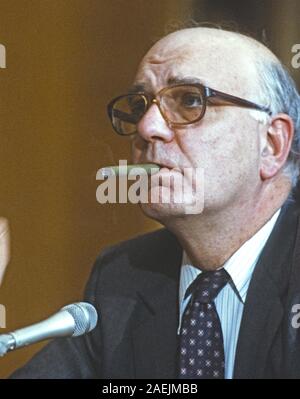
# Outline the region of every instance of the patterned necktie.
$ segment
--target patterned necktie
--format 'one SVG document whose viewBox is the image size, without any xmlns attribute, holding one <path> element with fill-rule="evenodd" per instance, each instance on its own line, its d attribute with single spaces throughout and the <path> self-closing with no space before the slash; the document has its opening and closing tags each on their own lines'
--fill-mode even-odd
<svg viewBox="0 0 300 399">
<path fill-rule="evenodd" d="M 180 333 L 179 374 L 179 378 L 184 379 L 189 379 L 193 378 L 198 379 L 224 379 L 225 359 L 223 341 L 223 336 L 220 321 L 215 306 L 214 299 L 231 278 L 224 268 L 216 271 L 203 272 L 196 278 L 186 291 L 185 298 L 192 294 L 191 299 L 185 309 L 182 319 Z"/>
</svg>

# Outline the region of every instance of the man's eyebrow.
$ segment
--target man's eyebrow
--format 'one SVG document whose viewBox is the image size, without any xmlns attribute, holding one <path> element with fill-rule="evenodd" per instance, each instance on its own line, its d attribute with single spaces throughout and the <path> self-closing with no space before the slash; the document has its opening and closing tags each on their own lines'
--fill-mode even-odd
<svg viewBox="0 0 300 399">
<path fill-rule="evenodd" d="M 195 77 L 185 77 L 173 76 L 175 77 L 170 77 L 167 82 L 167 85 L 184 84 L 198 84 L 207 85 L 207 83 L 202 79 Z M 143 92 L 147 91 L 147 85 L 141 82 L 139 83 L 133 84 L 128 90 L 129 93 L 132 93 Z"/>
<path fill-rule="evenodd" d="M 128 92 L 130 93 L 145 92 L 146 90 L 146 85 L 142 83 L 136 83 L 129 87 Z"/>
<path fill-rule="evenodd" d="M 199 84 L 206 85 L 206 82 L 203 80 L 199 78 L 195 77 L 179 77 L 173 76 L 175 77 L 170 77 L 167 82 L 169 84 L 167 85 L 180 84 Z"/>
</svg>

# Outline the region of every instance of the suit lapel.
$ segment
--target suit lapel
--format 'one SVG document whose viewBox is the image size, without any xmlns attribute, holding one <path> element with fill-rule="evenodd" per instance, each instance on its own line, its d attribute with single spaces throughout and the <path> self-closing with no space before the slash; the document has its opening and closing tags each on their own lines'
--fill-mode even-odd
<svg viewBox="0 0 300 399">
<path fill-rule="evenodd" d="M 135 323 L 132 334 L 132 341 L 136 374 L 136 378 L 175 378 L 176 374 L 177 338 L 178 316 L 178 301 L 179 281 L 182 253 L 182 249 L 177 241 L 172 238 L 172 241 L 165 242 L 161 242 L 162 250 L 158 259 L 152 260 L 155 264 L 155 272 L 147 273 L 144 278 L 145 284 L 136 294 L 137 301 L 135 315 Z M 148 266 L 144 268 L 148 271 Z"/>
<path fill-rule="evenodd" d="M 234 378 L 262 378 L 266 363 L 268 353 L 283 315 L 283 308 L 277 291 L 269 277 L 263 272 L 257 273 L 255 281 L 248 293 L 248 298 L 246 302 L 242 319 L 236 353 Z M 258 284 L 259 280 L 263 285 Z"/>
<path fill-rule="evenodd" d="M 133 330 L 133 339 L 134 357 L 136 373 L 136 378 L 175 378 L 175 371 L 177 348 L 177 336 L 176 332 L 178 323 L 178 313 L 177 309 L 178 293 L 178 285 L 174 282 L 165 285 L 155 294 L 155 305 L 151 310 L 147 305 L 144 297 L 140 296 L 140 307 L 144 309 L 144 316 L 137 327 Z"/>
<path fill-rule="evenodd" d="M 263 378 L 266 367 L 269 352 L 283 317 L 283 307 L 282 298 L 288 283 L 288 278 L 291 266 L 293 249 L 298 216 L 296 210 L 295 204 L 289 200 L 283 207 L 283 208 L 272 233 L 265 247 L 258 263 L 256 267 L 249 287 L 242 319 L 240 329 L 236 353 L 234 373 L 234 378 Z"/>
</svg>

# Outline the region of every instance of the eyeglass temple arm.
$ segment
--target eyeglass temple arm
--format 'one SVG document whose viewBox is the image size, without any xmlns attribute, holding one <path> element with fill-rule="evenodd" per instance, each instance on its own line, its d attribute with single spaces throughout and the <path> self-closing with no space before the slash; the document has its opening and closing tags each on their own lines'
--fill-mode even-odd
<svg viewBox="0 0 300 399">
<path fill-rule="evenodd" d="M 207 98 L 213 97 L 217 97 L 224 100 L 234 104 L 259 110 L 268 113 L 271 117 L 272 113 L 272 112 L 268 107 L 262 106 L 259 105 L 247 100 L 234 96 L 206 87 L 205 89 L 205 93 Z"/>
</svg>

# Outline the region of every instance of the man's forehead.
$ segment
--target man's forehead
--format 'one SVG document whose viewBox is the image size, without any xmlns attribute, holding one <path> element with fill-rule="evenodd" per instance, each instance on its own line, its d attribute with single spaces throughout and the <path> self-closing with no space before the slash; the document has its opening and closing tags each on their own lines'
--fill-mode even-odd
<svg viewBox="0 0 300 399">
<path fill-rule="evenodd" d="M 235 46 L 231 49 L 216 42 L 206 43 L 202 40 L 187 43 L 163 41 L 151 49 L 145 56 L 140 65 L 135 79 L 136 83 L 142 83 L 149 86 L 162 86 L 174 83 L 178 80 L 186 78 L 197 79 L 202 83 L 209 86 L 214 86 L 219 89 L 227 89 L 232 86 L 232 81 L 237 82 L 247 74 L 251 68 L 250 63 L 245 61 L 245 57 L 241 57 L 241 53 Z"/>
<path fill-rule="evenodd" d="M 221 90 L 236 90 L 239 94 L 248 93 L 253 89 L 253 83 L 259 80 L 257 72 L 257 60 L 279 62 L 276 56 L 265 46 L 252 38 L 233 32 L 217 29 L 200 27 L 187 29 L 171 33 L 160 40 L 150 49 L 141 62 L 136 77 L 135 82 L 143 82 L 157 90 L 165 85 L 170 77 L 180 75 L 193 76 L 206 81 L 215 88 Z"/>
</svg>

